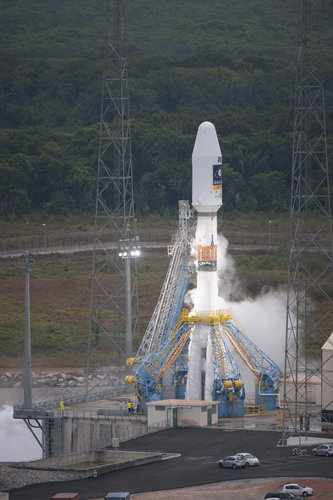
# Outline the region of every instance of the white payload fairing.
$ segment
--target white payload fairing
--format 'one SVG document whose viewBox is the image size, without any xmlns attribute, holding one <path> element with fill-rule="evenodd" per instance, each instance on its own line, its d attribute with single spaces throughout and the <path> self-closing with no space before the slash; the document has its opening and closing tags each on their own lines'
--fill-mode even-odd
<svg viewBox="0 0 333 500">
<path fill-rule="evenodd" d="M 214 316 L 218 308 L 217 252 L 217 212 L 222 204 L 222 156 L 215 128 L 211 122 L 202 122 L 198 129 L 192 156 L 192 205 L 197 212 L 197 227 L 195 241 L 198 262 L 197 283 L 194 299 L 194 313 L 201 317 Z M 212 400 L 213 374 L 212 349 L 209 337 L 209 325 L 199 321 L 191 335 L 191 340 L 189 348 L 189 366 L 186 391 L 186 399 L 205 400 Z"/>
<path fill-rule="evenodd" d="M 222 204 L 222 156 L 214 124 L 208 122 L 204 122 L 199 125 L 192 155 L 192 205 L 199 214 L 212 214 L 218 211 Z"/>
</svg>

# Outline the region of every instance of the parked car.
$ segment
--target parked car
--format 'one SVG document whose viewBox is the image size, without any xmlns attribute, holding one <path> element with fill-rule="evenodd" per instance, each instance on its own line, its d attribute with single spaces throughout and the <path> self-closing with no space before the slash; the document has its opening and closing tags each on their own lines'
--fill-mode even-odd
<svg viewBox="0 0 333 500">
<path fill-rule="evenodd" d="M 306 497 L 304 496 L 309 496 L 313 495 L 313 489 L 309 487 L 303 486 L 300 485 L 295 483 L 291 483 L 291 484 L 284 484 L 281 490 L 283 492 L 290 492 L 296 495 Z"/>
<path fill-rule="evenodd" d="M 290 500 L 303 500 L 303 498 L 295 495 L 293 493 L 287 492 L 268 492 L 265 496 L 264 498 L 267 499 L 271 500 L 275 499 Z"/>
<path fill-rule="evenodd" d="M 319 445 L 312 450 L 312 454 L 315 455 L 329 456 L 333 456 L 333 443 L 331 444 L 325 444 Z"/>
<path fill-rule="evenodd" d="M 231 456 L 228 456 L 222 459 L 218 462 L 218 466 L 221 468 L 226 467 L 230 467 L 234 469 L 239 468 L 244 468 L 246 464 L 245 460 L 242 458 L 235 455 Z"/>
<path fill-rule="evenodd" d="M 246 452 L 240 452 L 242 453 L 237 453 L 236 457 L 240 457 L 244 459 L 246 463 L 245 466 L 259 466 L 260 462 L 259 459 L 250 453 Z"/>
</svg>

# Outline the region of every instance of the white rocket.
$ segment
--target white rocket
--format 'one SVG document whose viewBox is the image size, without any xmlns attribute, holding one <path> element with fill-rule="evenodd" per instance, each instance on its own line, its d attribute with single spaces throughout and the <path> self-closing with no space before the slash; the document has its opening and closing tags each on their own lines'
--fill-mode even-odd
<svg viewBox="0 0 333 500">
<path fill-rule="evenodd" d="M 215 311 L 217 307 L 218 288 L 216 268 L 217 256 L 217 212 L 222 204 L 222 156 L 215 128 L 211 122 L 204 122 L 199 125 L 192 156 L 192 204 L 197 212 L 197 220 L 196 241 L 198 256 L 198 265 L 197 288 L 195 303 L 195 310 L 200 311 Z"/>
<path fill-rule="evenodd" d="M 197 220 L 196 241 L 198 265 L 197 284 L 194 300 L 194 313 L 202 317 L 216 314 L 218 307 L 217 254 L 217 212 L 222 204 L 222 156 L 215 128 L 211 122 L 202 122 L 198 129 L 192 156 L 192 204 L 197 212 Z M 209 334 L 209 323 L 199 322 L 192 333 L 189 348 L 189 365 L 186 392 L 186 399 L 197 400 L 212 400 L 213 374 L 212 349 Z"/>
</svg>

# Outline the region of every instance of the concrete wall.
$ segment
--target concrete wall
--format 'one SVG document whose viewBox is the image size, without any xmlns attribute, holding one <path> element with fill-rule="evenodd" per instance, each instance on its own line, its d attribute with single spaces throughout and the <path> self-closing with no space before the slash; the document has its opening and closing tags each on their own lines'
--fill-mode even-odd
<svg viewBox="0 0 333 500">
<path fill-rule="evenodd" d="M 117 438 L 121 440 L 133 438 L 143 435 L 147 432 L 147 418 L 143 415 L 125 416 L 121 417 L 101 415 L 101 416 L 87 414 L 78 416 L 75 412 L 66 412 L 64 416 L 54 418 L 54 425 L 50 427 L 50 431 L 46 434 L 48 437 L 47 456 L 82 452 L 101 449 L 112 445 L 112 439 Z"/>
<path fill-rule="evenodd" d="M 66 417 L 64 420 L 64 453 L 78 452 L 85 450 L 100 449 L 112 445 L 112 438 L 118 438 L 121 440 L 139 436 L 146 432 L 147 422 L 145 418 L 127 417 L 123 418 L 111 417 L 105 417 L 95 418 L 74 418 Z"/>
<path fill-rule="evenodd" d="M 306 389 L 308 391 L 305 395 L 305 386 L 301 387 L 298 395 L 298 400 L 303 403 L 307 401 L 308 404 L 318 404 L 318 398 L 320 398 L 321 386 L 321 381 L 319 377 L 316 377 L 316 380 L 311 380 L 307 381 Z M 296 394 L 294 389 L 294 385 L 293 381 L 287 381 L 286 384 L 287 393 L 290 400 L 295 400 Z M 280 404 L 284 403 L 283 402 L 283 384 L 280 389 Z"/>
</svg>

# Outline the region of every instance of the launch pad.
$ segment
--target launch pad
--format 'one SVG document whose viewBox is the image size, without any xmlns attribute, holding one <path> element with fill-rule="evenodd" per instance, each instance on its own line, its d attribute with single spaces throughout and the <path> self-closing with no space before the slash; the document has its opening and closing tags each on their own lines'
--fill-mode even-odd
<svg viewBox="0 0 333 500">
<path fill-rule="evenodd" d="M 179 227 L 168 272 L 159 299 L 136 357 L 127 359 L 127 365 L 133 368 L 133 374 L 126 376 L 126 382 L 134 385 L 136 395 L 142 408 L 149 402 L 170 399 L 218 401 L 218 417 L 238 417 L 244 415 L 245 387 L 247 383 L 237 363 L 238 358 L 256 379 L 255 404 L 268 410 L 275 410 L 279 389 L 279 383 L 283 375 L 279 366 L 236 326 L 232 310 L 219 310 L 218 277 L 217 213 L 222 204 L 222 156 L 215 128 L 210 122 L 203 122 L 198 129 L 192 157 L 193 172 L 192 189 L 192 204 L 197 214 L 196 232 L 193 212 L 188 201 L 179 201 Z M 191 276 L 196 271 L 196 285 L 194 296 L 194 306 L 191 311 L 184 308 L 184 301 Z"/>
</svg>

